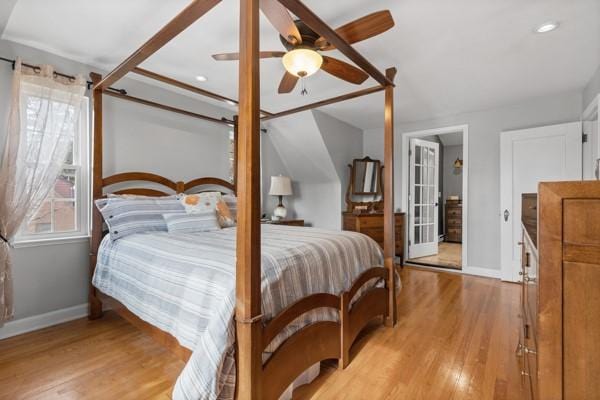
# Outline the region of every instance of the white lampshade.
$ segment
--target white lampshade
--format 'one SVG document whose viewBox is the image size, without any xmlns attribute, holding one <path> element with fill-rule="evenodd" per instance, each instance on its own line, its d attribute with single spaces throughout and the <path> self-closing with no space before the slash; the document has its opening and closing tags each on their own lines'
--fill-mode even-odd
<svg viewBox="0 0 600 400">
<path fill-rule="evenodd" d="M 282 61 L 285 68 L 289 73 L 298 77 L 304 77 L 312 75 L 319 70 L 322 64 L 323 60 L 322 56 L 314 50 L 305 48 L 297 48 L 288 52 L 283 56 Z"/>
<path fill-rule="evenodd" d="M 287 196 L 292 195 L 291 178 L 284 176 L 271 176 L 271 183 L 269 195 L 280 196 Z"/>
</svg>

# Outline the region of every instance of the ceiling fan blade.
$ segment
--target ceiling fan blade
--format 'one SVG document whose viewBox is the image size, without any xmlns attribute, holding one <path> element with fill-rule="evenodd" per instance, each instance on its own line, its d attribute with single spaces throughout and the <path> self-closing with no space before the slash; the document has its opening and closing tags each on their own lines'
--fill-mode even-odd
<svg viewBox="0 0 600 400">
<path fill-rule="evenodd" d="M 299 78 L 287 72 L 286 71 L 281 81 L 279 86 L 278 93 L 287 93 L 291 92 L 294 88 Z"/>
<path fill-rule="evenodd" d="M 214 59 L 220 61 L 235 60 L 239 60 L 239 53 L 224 53 L 211 55 Z M 286 54 L 282 51 L 262 51 L 258 54 L 260 58 L 279 58 Z"/>
<path fill-rule="evenodd" d="M 384 10 L 370 14 L 346 24 L 336 29 L 336 32 L 345 40 L 351 44 L 367 39 L 380 34 L 390 29 L 394 26 L 394 20 L 389 10 Z M 333 50 L 335 47 L 328 43 L 326 39 L 321 37 L 315 42 L 315 46 L 321 50 Z"/>
<path fill-rule="evenodd" d="M 297 45 L 302 43 L 301 35 L 290 14 L 286 8 L 276 0 L 260 0 L 260 8 L 261 10 L 269 21 L 276 29 L 289 43 Z"/>
<path fill-rule="evenodd" d="M 326 56 L 323 56 L 323 62 L 321 69 L 330 74 L 336 77 L 351 83 L 357 84 L 361 84 L 368 78 L 368 74 L 360 69 L 345 62 L 338 59 Z"/>
</svg>

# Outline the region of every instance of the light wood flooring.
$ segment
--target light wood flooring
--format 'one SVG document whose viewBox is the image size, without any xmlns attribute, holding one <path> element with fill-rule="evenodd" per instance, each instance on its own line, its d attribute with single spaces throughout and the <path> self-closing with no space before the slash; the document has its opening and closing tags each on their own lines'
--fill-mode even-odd
<svg viewBox="0 0 600 400">
<path fill-rule="evenodd" d="M 295 391 L 294 399 L 408 399 L 412 400 L 459 399 L 521 399 L 520 374 L 514 351 L 517 345 L 518 333 L 519 286 L 490 279 L 405 268 L 402 273 L 404 287 L 399 297 L 399 324 L 394 330 L 375 324 L 353 349 L 354 360 L 346 370 L 339 371 L 331 367 L 324 369 L 320 377 L 311 384 Z M 169 399 L 174 381 L 184 364 L 151 339 L 109 311 L 103 319 L 95 321 L 79 320 L 40 331 L 0 341 L 0 399 Z"/>
<path fill-rule="evenodd" d="M 438 254 L 406 260 L 409 262 L 413 262 L 421 264 L 425 264 L 438 267 L 444 267 L 458 270 L 462 269 L 462 243 L 439 242 L 438 247 Z"/>
</svg>

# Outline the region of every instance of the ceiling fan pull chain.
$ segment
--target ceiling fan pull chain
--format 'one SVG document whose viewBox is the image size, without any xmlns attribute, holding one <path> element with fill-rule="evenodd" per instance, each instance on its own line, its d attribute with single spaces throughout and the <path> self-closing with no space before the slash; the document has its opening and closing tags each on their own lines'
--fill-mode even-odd
<svg viewBox="0 0 600 400">
<path fill-rule="evenodd" d="M 301 88 L 302 86 L 301 95 L 303 96 L 308 94 L 308 92 L 305 86 L 305 79 L 301 78 Z"/>
</svg>

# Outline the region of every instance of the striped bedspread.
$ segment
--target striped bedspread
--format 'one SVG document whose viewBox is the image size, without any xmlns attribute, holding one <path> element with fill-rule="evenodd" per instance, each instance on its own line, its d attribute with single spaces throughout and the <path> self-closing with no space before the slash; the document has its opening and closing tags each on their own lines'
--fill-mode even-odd
<svg viewBox="0 0 600 400">
<path fill-rule="evenodd" d="M 181 345 L 192 350 L 192 355 L 178 379 L 173 394 L 173 399 L 233 399 L 235 384 L 235 359 L 234 354 L 235 326 L 233 321 L 235 301 L 235 227 L 216 231 L 187 234 L 171 234 L 164 232 L 139 233 L 112 242 L 107 238 L 101 243 L 93 284 L 104 293 L 118 300 L 140 318 L 173 335 Z M 311 294 L 324 292 L 339 295 L 366 269 L 383 264 L 382 250 L 371 238 L 358 233 L 285 226 L 262 225 L 262 306 L 264 321 L 268 321 L 292 303 Z M 299 318 L 271 343 L 265 357 L 295 331 L 317 320 L 338 320 L 335 310 L 323 308 Z"/>
</svg>

